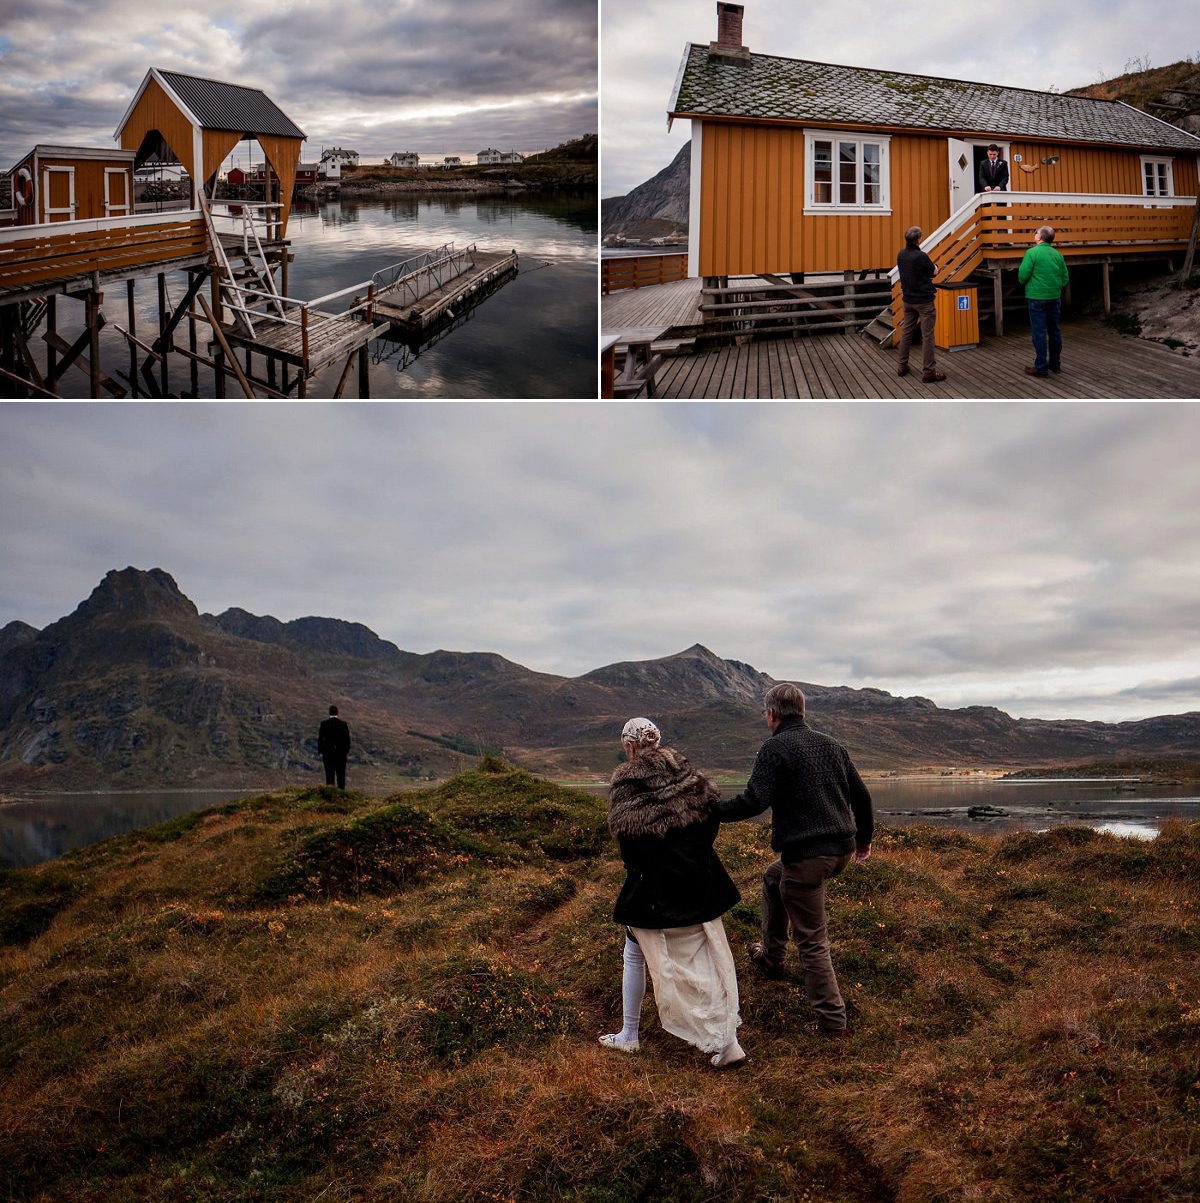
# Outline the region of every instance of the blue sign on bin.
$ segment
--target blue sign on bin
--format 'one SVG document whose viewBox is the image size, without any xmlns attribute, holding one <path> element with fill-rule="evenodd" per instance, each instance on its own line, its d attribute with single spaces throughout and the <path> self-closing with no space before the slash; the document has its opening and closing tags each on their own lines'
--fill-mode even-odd
<svg viewBox="0 0 1200 1203">
<path fill-rule="evenodd" d="M 970 306 L 970 295 L 959 295 L 957 298 L 957 306 L 959 310 L 969 310 Z"/>
</svg>

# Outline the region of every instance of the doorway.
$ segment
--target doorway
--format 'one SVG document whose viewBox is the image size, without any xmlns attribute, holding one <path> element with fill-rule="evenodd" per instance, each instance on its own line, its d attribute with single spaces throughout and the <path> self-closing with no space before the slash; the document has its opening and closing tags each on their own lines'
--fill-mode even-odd
<svg viewBox="0 0 1200 1203">
<path fill-rule="evenodd" d="M 978 190 L 979 165 L 987 156 L 987 147 L 994 142 L 1000 149 L 1000 157 L 1009 163 L 1010 176 L 1009 189 L 1013 187 L 1011 177 L 1013 169 L 1009 153 L 1009 143 L 995 139 L 961 139 L 949 138 L 950 189 L 950 208 L 953 213 L 970 201 Z"/>
</svg>

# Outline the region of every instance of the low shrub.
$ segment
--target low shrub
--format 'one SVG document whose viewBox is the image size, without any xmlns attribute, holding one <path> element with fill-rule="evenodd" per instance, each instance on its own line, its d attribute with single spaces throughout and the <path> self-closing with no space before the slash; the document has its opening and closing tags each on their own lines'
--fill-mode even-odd
<svg viewBox="0 0 1200 1203">
<path fill-rule="evenodd" d="M 352 822 L 306 835 L 297 851 L 262 881 L 255 893 L 256 902 L 279 901 L 294 897 L 339 898 L 395 890 L 415 883 L 436 868 L 454 860 L 452 834 L 426 812 L 403 803 L 393 803 Z"/>
<path fill-rule="evenodd" d="M 83 893 L 87 885 L 81 878 L 56 869 L 37 870 L 0 870 L 0 945 L 25 944 L 46 930 L 57 914 Z"/>
<path fill-rule="evenodd" d="M 435 1058 L 446 1065 L 459 1065 L 495 1044 L 516 1044 L 526 1049 L 553 1035 L 568 1031 L 574 1021 L 574 1012 L 565 993 L 554 989 L 538 975 L 518 970 L 502 962 L 478 957 L 463 956 L 450 959 L 430 972 L 429 986 L 415 1004 L 421 1016 L 421 1034 L 424 1045 Z"/>
<path fill-rule="evenodd" d="M 1124 313 L 1113 311 L 1105 316 L 1104 323 L 1121 334 L 1136 337 L 1140 336 L 1142 331 L 1141 317 L 1135 313 Z"/>
</svg>

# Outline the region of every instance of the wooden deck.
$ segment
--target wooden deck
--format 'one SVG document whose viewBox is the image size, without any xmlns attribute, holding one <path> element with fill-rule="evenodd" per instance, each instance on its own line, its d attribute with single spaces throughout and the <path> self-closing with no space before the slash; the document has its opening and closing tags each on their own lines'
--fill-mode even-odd
<svg viewBox="0 0 1200 1203">
<path fill-rule="evenodd" d="M 677 327 L 689 330 L 700 326 L 701 316 L 699 311 L 701 280 L 696 277 L 650 287 L 624 290 L 601 297 L 601 334 L 619 335 L 618 346 L 632 341 L 654 340 Z"/>
<path fill-rule="evenodd" d="M 300 325 L 294 321 L 287 324 L 263 320 L 257 323 L 254 337 L 247 336 L 231 324 L 221 328 L 229 343 L 304 369 L 311 375 L 346 357 L 387 330 L 386 324 L 373 325 L 352 317 L 311 311 L 307 360 L 304 355 L 303 335 Z"/>
<path fill-rule="evenodd" d="M 1200 359 L 1186 358 L 1159 344 L 1118 334 L 1097 320 L 1078 318 L 1063 321 L 1063 371 L 1044 380 L 1024 373 L 1034 360 L 1029 330 L 1018 327 L 1003 338 L 984 335 L 978 348 L 955 353 L 937 352 L 937 367 L 948 376 L 943 383 L 923 384 L 920 372 L 920 346 L 914 346 L 909 366 L 917 369 L 902 379 L 896 375 L 897 354 L 860 335 L 820 334 L 794 339 L 768 339 L 702 353 L 668 358 L 656 374 L 655 397 L 687 399 L 724 398 L 968 399 L 989 398 L 1075 399 L 1088 398 L 1200 399 Z"/>
</svg>

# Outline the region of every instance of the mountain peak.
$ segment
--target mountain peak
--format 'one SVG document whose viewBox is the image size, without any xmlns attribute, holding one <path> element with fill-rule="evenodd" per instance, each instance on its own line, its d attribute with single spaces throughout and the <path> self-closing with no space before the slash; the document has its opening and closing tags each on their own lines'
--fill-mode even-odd
<svg viewBox="0 0 1200 1203">
<path fill-rule="evenodd" d="M 110 570 L 85 601 L 77 607 L 74 617 L 94 619 L 110 615 L 133 619 L 179 615 L 195 618 L 198 614 L 196 607 L 179 589 L 173 577 L 161 568 L 142 570 L 132 567 L 121 570 Z"/>
</svg>

